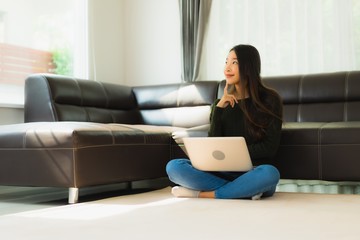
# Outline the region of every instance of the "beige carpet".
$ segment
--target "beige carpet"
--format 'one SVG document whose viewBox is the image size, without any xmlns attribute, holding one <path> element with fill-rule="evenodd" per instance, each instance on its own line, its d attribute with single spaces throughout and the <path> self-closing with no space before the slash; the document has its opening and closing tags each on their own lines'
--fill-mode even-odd
<svg viewBox="0 0 360 240">
<path fill-rule="evenodd" d="M 138 194 L 115 197 L 71 205 L 51 206 L 47 208 L 8 214 L 0 216 L 0 239 L 124 239 L 128 240 L 135 239 L 258 239 L 288 239 L 307 239 L 360 239 L 360 195 L 340 195 L 278 192 L 274 197 L 257 201 L 245 200 L 222 200 L 173 198 L 170 192 L 170 187 L 159 190 Z"/>
</svg>

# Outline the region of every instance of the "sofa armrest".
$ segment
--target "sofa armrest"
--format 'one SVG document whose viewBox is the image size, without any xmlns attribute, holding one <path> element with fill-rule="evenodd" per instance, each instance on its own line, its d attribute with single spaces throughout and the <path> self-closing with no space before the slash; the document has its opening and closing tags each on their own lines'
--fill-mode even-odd
<svg viewBox="0 0 360 240">
<path fill-rule="evenodd" d="M 176 131 L 172 133 L 172 138 L 179 144 L 183 144 L 183 140 L 181 140 L 185 137 L 207 137 L 210 125 L 211 124 L 206 124 L 204 125 L 198 126 L 187 129 L 186 130 Z"/>
</svg>

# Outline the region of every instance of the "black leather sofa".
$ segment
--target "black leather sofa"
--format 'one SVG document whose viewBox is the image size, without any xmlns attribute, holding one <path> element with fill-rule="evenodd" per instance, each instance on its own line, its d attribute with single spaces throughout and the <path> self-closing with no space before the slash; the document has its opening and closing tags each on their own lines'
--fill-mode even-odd
<svg viewBox="0 0 360 240">
<path fill-rule="evenodd" d="M 77 202 L 79 188 L 98 185 L 166 177 L 165 166 L 170 159 L 187 156 L 182 147 L 182 136 L 206 136 L 209 125 L 210 106 L 216 98 L 221 97 L 225 81 L 202 81 L 191 83 L 131 87 L 126 86 L 45 74 L 38 74 L 27 77 L 25 89 L 25 123 L 0 126 L 0 185 L 56 187 L 69 187 L 69 203 Z M 280 149 L 273 163 L 279 168 L 282 179 L 306 179 L 334 181 L 360 181 L 360 71 L 342 72 L 264 78 L 265 84 L 276 89 L 284 99 L 284 122 Z"/>
</svg>

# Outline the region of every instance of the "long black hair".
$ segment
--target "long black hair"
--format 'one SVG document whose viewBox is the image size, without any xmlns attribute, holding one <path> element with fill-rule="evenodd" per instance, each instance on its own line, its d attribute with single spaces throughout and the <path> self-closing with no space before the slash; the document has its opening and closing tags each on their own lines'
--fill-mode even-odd
<svg viewBox="0 0 360 240">
<path fill-rule="evenodd" d="M 263 138 L 265 134 L 265 130 L 274 119 L 278 119 L 282 121 L 282 100 L 278 93 L 274 90 L 263 85 L 260 74 L 261 72 L 261 62 L 260 55 L 257 49 L 250 45 L 237 45 L 229 51 L 234 51 L 237 57 L 239 64 L 238 63 L 241 84 L 244 92 L 246 87 L 250 100 L 250 104 L 246 104 L 243 100 L 240 105 L 246 117 L 247 130 L 257 141 Z"/>
</svg>

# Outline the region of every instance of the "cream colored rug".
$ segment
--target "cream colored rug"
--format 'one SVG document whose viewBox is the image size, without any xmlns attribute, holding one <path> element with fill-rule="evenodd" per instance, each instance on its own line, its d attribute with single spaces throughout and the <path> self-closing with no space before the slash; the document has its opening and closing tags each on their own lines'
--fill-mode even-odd
<svg viewBox="0 0 360 240">
<path fill-rule="evenodd" d="M 123 239 L 127 240 L 136 239 L 258 239 L 266 240 L 273 239 L 300 240 L 319 239 L 356 239 L 360 239 L 360 195 L 341 195 L 277 192 L 274 197 L 257 201 L 245 200 L 223 200 L 174 198 L 170 193 L 170 187 L 145 193 L 115 197 L 96 201 L 71 205 L 57 206 L 51 206 L 47 208 L 4 215 L 0 217 L 0 239 Z"/>
</svg>

